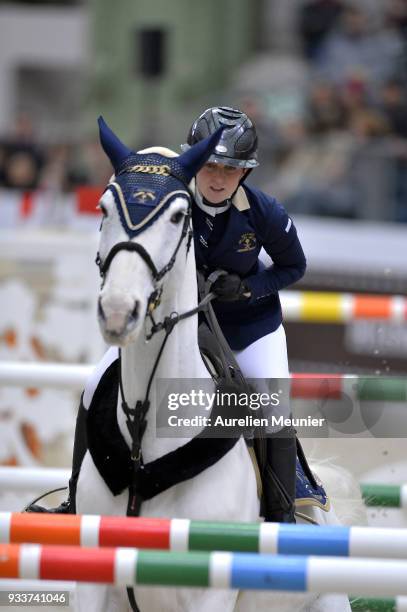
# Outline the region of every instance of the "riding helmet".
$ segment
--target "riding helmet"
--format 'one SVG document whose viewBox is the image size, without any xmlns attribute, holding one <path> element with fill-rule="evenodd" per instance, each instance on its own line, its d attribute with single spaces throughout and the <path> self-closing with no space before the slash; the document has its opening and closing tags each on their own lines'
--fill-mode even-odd
<svg viewBox="0 0 407 612">
<path fill-rule="evenodd" d="M 255 126 L 249 117 L 240 110 L 229 107 L 213 107 L 204 111 L 194 122 L 190 129 L 187 140 L 187 144 L 182 145 L 182 150 L 186 150 L 190 147 L 216 131 L 219 127 L 223 126 L 224 130 L 213 155 L 209 158 L 208 162 L 216 162 L 231 166 L 251 169 L 259 165 L 257 159 L 257 136 Z"/>
</svg>

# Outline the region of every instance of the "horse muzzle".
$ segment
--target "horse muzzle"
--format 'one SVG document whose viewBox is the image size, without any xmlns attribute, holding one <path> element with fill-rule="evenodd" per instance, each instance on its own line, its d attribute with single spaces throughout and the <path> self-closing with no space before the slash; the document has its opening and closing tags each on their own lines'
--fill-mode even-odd
<svg viewBox="0 0 407 612">
<path fill-rule="evenodd" d="M 100 296 L 98 302 L 98 317 L 100 329 L 105 340 L 108 344 L 119 345 L 127 344 L 130 339 L 134 339 L 134 334 L 141 321 L 141 304 L 139 300 L 131 300 L 127 297 L 122 299 Z"/>
</svg>

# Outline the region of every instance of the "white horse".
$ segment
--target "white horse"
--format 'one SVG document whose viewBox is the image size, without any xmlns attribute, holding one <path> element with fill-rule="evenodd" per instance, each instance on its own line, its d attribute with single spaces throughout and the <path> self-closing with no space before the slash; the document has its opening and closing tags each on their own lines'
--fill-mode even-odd
<svg viewBox="0 0 407 612">
<path fill-rule="evenodd" d="M 135 154 L 125 147 L 100 119 L 101 142 L 113 165 L 116 175 L 101 198 L 100 205 L 103 215 L 98 258 L 105 278 L 99 295 L 99 320 L 102 333 L 106 341 L 121 348 L 122 391 L 127 405 L 133 407 L 146 397 L 146 389 L 153 378 L 202 379 L 210 377 L 200 355 L 197 338 L 197 315 L 188 316 L 175 324 L 159 357 L 166 331 L 162 329 L 145 342 L 151 324 L 146 312 L 153 308 L 156 322 L 161 322 L 172 313 L 185 314 L 197 307 L 197 291 L 194 249 L 191 240 L 191 199 L 186 185 L 206 161 L 216 145 L 219 135 L 215 135 L 196 145 L 179 157 L 164 157 L 159 153 Z M 240 440 L 217 462 L 193 478 L 177 484 L 142 503 L 140 514 L 146 516 L 232 521 L 256 521 L 259 517 L 259 504 L 253 467 L 244 439 Z M 245 612 L 266 610 L 313 610 L 350 611 L 346 596 L 316 598 L 308 594 L 268 593 L 241 593 L 219 590 L 134 587 L 135 596 L 141 612 Z M 78 514 L 125 515 L 128 502 L 128 489 L 113 497 L 88 451 L 85 456 L 78 481 L 76 502 Z M 156 390 L 151 386 L 145 431 L 141 441 L 142 458 L 146 464 L 184 445 L 189 439 L 156 437 Z M 78 585 L 77 608 L 87 612 L 129 609 L 125 590 L 108 586 Z M 119 392 L 116 414 L 120 430 L 130 449 L 132 444 Z M 324 525 L 338 522 L 334 515 L 309 506 L 305 513 Z M 157 305 L 157 288 L 161 293 L 161 302 Z M 133 447 L 133 455 L 138 453 L 138 448 Z"/>
</svg>

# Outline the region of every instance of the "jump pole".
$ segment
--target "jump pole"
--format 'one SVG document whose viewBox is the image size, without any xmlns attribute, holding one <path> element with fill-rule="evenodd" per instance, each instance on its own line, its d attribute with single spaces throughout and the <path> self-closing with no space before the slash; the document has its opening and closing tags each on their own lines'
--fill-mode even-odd
<svg viewBox="0 0 407 612">
<path fill-rule="evenodd" d="M 37 513 L 13 513 L 1 512 L 0 517 L 0 543 L 30 543 L 95 547 L 128 547 L 158 549 L 178 552 L 207 551 L 217 550 L 279 555 L 319 555 L 323 556 L 407 559 L 407 529 L 397 528 L 322 526 L 270 523 L 228 523 L 154 518 L 81 515 L 57 515 Z"/>
<path fill-rule="evenodd" d="M 396 485 L 377 483 L 361 483 L 361 490 L 366 506 L 374 506 L 400 508 L 406 510 L 407 508 L 407 484 Z"/>
<path fill-rule="evenodd" d="M 352 612 L 407 612 L 407 597 L 385 598 L 387 599 L 363 598 L 359 597 L 355 598 L 351 596 L 350 601 Z"/>
<path fill-rule="evenodd" d="M 309 557 L 278 555 L 265 555 L 249 553 L 206 552 L 190 552 L 186 553 L 116 548 L 82 548 L 78 547 L 4 544 L 0 546 L 0 578 L 12 578 L 96 582 L 121 586 L 141 585 L 197 587 L 235 589 L 273 590 L 298 592 L 355 594 L 368 597 L 394 597 L 407 594 L 407 562 L 398 560 L 346 559 L 339 557 Z"/>
<path fill-rule="evenodd" d="M 307 373 L 291 373 L 291 399 L 340 399 L 345 394 L 357 400 L 366 401 L 407 402 L 407 379 L 403 377 L 361 376 L 350 374 Z M 93 370 L 93 365 L 46 363 L 16 362 L 0 362 L 0 385 L 10 386 L 42 388 L 47 387 L 81 391 Z"/>
</svg>

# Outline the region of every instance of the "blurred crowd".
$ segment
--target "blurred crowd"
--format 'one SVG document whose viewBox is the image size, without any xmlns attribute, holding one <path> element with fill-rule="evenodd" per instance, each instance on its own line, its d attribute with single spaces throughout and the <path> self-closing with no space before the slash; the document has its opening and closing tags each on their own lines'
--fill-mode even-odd
<svg viewBox="0 0 407 612">
<path fill-rule="evenodd" d="M 379 3 L 383 9 L 372 16 L 363 1 L 329 0 L 301 0 L 296 18 L 297 53 L 289 58 L 285 57 L 280 72 L 285 74 L 290 61 L 298 67 L 297 73 L 303 77 L 294 87 L 292 80 L 285 86 L 281 75 L 274 81 L 267 83 L 268 91 L 250 91 L 240 102 L 240 106 L 256 121 L 260 139 L 261 167 L 251 176 L 252 180 L 284 201 L 290 212 L 296 213 L 407 222 L 407 0 L 389 0 Z M 110 176 L 109 166 L 97 142 L 40 146 L 36 139 L 30 118 L 23 113 L 18 116 L 11 132 L 0 140 L 0 187 L 20 190 L 43 189 L 69 192 L 82 185 L 104 185 Z M 270 53 L 269 62 L 277 61 L 276 54 Z"/>
<path fill-rule="evenodd" d="M 44 144 L 39 142 L 35 132 L 35 127 L 29 115 L 23 112 L 17 115 L 16 120 L 9 133 L 0 139 L 0 188 L 11 189 L 26 191 L 37 190 L 56 191 L 64 193 L 69 193 L 82 186 L 102 186 L 106 184 L 111 174 L 111 168 L 97 141 L 89 140 L 83 142 L 73 143 Z"/>
<path fill-rule="evenodd" d="M 295 59 L 303 63 L 301 72 L 307 74 L 306 82 L 294 89 L 291 81 L 287 86 L 286 97 L 296 98 L 290 105 L 298 110 L 288 117 L 279 117 L 272 105 L 275 95 L 266 103 L 254 94 L 242 104 L 254 117 L 259 127 L 263 155 L 271 165 L 262 180 L 269 183 L 268 188 L 282 198 L 291 212 L 407 222 L 407 0 L 386 0 L 380 15 L 374 16 L 362 8 L 363 2 L 348 3 L 343 0 L 304 0 L 297 15 L 297 32 L 301 57 Z M 273 92 L 273 83 L 268 84 Z"/>
</svg>

